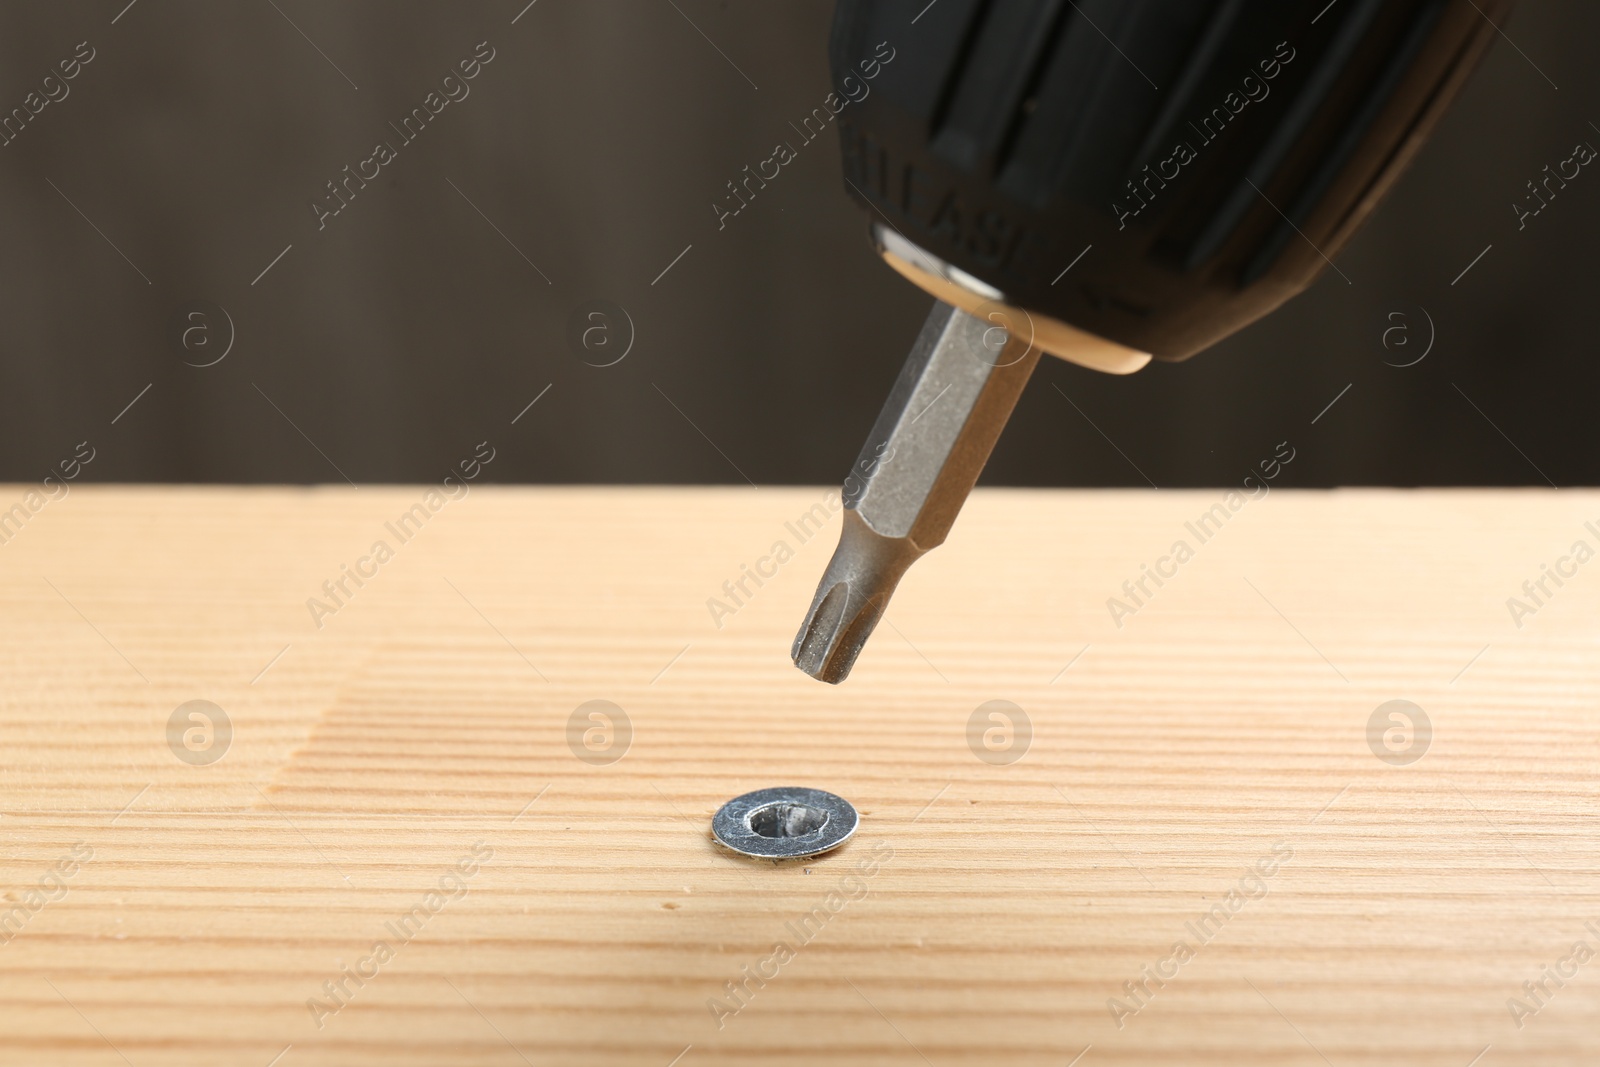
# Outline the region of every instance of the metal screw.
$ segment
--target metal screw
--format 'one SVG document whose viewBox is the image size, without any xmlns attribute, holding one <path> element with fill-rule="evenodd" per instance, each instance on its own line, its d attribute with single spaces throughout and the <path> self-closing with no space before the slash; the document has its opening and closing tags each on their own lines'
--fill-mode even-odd
<svg viewBox="0 0 1600 1067">
<path fill-rule="evenodd" d="M 753 791 L 728 801 L 713 817 L 713 832 L 720 843 L 734 851 L 757 858 L 785 859 L 814 856 L 840 846 L 853 835 L 859 824 L 858 814 L 849 802 L 830 792 L 802 787 L 775 787 Z"/>
</svg>

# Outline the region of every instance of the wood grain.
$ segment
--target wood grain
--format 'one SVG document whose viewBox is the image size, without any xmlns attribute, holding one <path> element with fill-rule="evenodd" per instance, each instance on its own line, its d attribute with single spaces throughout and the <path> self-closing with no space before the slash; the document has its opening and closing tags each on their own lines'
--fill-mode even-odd
<svg viewBox="0 0 1600 1067">
<path fill-rule="evenodd" d="M 1596 783 L 1600 565 L 1584 566 L 1517 628 L 1505 602 L 1600 521 L 1600 494 L 1571 492 L 1277 492 L 1240 510 L 1119 629 L 1105 604 L 1221 493 L 979 491 L 948 544 L 915 567 L 849 683 L 827 688 L 792 669 L 786 649 L 832 546 L 838 520 L 803 545 L 785 526 L 825 497 L 821 489 L 478 489 L 432 516 L 319 630 L 305 604 L 425 493 L 407 489 L 76 489 L 0 547 L 1 887 L 26 920 L 0 937 L 0 1064 L 630 1064 L 1052 1064 L 1423 1064 L 1594 1064 L 1600 1057 L 1600 961 L 1585 962 L 1517 1023 L 1506 1003 L 1583 941 L 1600 950 Z M 862 832 L 839 853 L 796 866 L 743 862 L 714 848 L 709 815 L 736 793 L 787 782 L 835 790 L 862 810 Z M 167 745 L 168 716 L 192 699 L 215 701 L 235 727 L 226 756 L 207 767 L 181 762 Z M 1007 766 L 981 762 L 967 746 L 968 716 L 991 699 L 1022 706 L 1034 730 L 1026 755 Z M 568 716 L 595 698 L 616 702 L 632 722 L 631 747 L 609 766 L 581 762 L 567 745 Z M 1418 762 L 1391 766 L 1368 748 L 1368 717 L 1392 698 L 1425 708 L 1434 736 Z M 706 602 L 781 539 L 794 555 L 717 628 Z M 1110 1002 L 1182 943 L 1193 953 L 1119 1028 Z M 324 989 L 382 940 L 393 955 L 337 1002 Z M 736 1013 L 726 988 L 749 968 L 772 973 Z"/>
</svg>

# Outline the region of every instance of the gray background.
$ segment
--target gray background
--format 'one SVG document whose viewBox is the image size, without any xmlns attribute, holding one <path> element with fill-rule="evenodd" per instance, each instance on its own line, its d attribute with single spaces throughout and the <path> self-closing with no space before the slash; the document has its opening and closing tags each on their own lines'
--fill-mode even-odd
<svg viewBox="0 0 1600 1067">
<path fill-rule="evenodd" d="M 85 480 L 237 482 L 434 481 L 485 438 L 498 449 L 488 481 L 836 483 L 847 470 L 930 303 L 870 253 L 863 216 L 845 198 L 831 129 L 720 233 L 710 206 L 731 177 L 763 157 L 828 91 L 825 39 L 832 5 L 818 0 L 733 3 L 695 0 L 502 0 L 474 3 L 159 0 L 85 0 L 0 6 L 0 110 L 9 111 L 84 39 L 98 55 L 0 156 L 0 478 L 35 481 L 84 439 L 97 450 Z M 1284 310 L 1192 360 L 1117 380 L 1046 358 L 984 477 L 989 484 L 1194 486 L 1232 483 L 1284 439 L 1297 449 L 1289 484 L 1595 484 L 1600 456 L 1591 445 L 1600 171 L 1590 167 L 1521 233 L 1510 206 L 1529 180 L 1585 139 L 1598 146 L 1600 4 L 1525 2 L 1417 163 L 1338 266 Z M 345 164 L 353 164 L 482 40 L 497 51 L 470 88 L 320 233 L 308 203 Z M 596 297 L 625 307 L 637 334 L 626 360 L 608 368 L 585 366 L 565 341 L 573 311 Z M 215 301 L 234 320 L 235 345 L 217 366 L 187 367 L 175 320 L 190 299 Z M 1392 311 L 1408 315 L 1414 347 L 1386 352 L 1381 340 Z M 1421 364 L 1397 370 L 1426 341 L 1425 307 L 1438 341 Z M 1491 242 L 1494 248 L 1454 287 L 1449 283 Z"/>
</svg>

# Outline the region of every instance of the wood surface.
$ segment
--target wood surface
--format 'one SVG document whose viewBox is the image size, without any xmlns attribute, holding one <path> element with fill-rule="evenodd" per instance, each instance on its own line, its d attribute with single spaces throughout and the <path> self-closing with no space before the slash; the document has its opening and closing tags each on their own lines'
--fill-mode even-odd
<svg viewBox="0 0 1600 1067">
<path fill-rule="evenodd" d="M 1518 628 L 1505 603 L 1600 522 L 1600 493 L 1528 491 L 1277 491 L 1245 505 L 1132 617 L 1115 626 L 1106 605 L 1223 493 L 978 491 L 947 544 L 916 565 L 848 683 L 828 688 L 793 669 L 786 652 L 835 539 L 837 518 L 804 544 L 785 527 L 827 497 L 823 489 L 473 489 L 400 545 L 384 525 L 424 498 L 425 488 L 78 488 L 39 511 L 0 548 L 0 887 L 26 921 L 0 934 L 0 1064 L 176 1065 L 1013 1064 L 1559 1065 L 1600 1063 L 1600 960 L 1573 960 L 1576 941 L 1600 950 L 1596 772 L 1600 564 L 1584 564 Z M 861 809 L 861 832 L 839 853 L 783 867 L 732 858 L 709 840 L 710 814 L 736 793 L 790 782 L 834 790 Z M 189 700 L 215 701 L 234 725 L 226 755 L 208 766 L 182 762 L 168 745 L 168 717 Z M 568 746 L 568 716 L 595 698 L 616 702 L 632 722 L 631 747 L 609 766 L 580 761 Z M 1027 753 L 1008 766 L 981 761 L 967 743 L 970 714 L 990 700 L 1014 701 L 1033 724 Z M 1421 760 L 1394 766 L 1369 748 L 1368 718 L 1394 698 L 1422 706 L 1434 732 Z M 319 630 L 305 602 L 382 538 L 395 553 Z M 718 628 L 706 603 L 782 539 L 794 554 Z M 393 952 L 337 1011 L 317 1016 L 311 1001 L 384 940 Z M 1193 955 L 1134 1012 L 1124 985 L 1167 963 L 1180 940 Z M 749 967 L 778 973 L 719 1018 L 708 1005 Z M 1542 980 L 1547 994 L 1516 1018 L 1507 1002 Z M 421 904 L 425 920 L 402 941 L 392 925 Z M 1192 927 L 1219 904 L 1225 915 L 1204 939 Z M 811 913 L 828 917 L 805 942 L 794 925 Z M 459 862 L 449 899 L 427 897 Z"/>
</svg>

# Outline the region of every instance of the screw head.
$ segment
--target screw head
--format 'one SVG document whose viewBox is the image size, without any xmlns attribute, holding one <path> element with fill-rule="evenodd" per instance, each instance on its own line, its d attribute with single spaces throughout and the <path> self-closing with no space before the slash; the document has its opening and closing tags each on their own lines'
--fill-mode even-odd
<svg viewBox="0 0 1600 1067">
<path fill-rule="evenodd" d="M 784 859 L 814 856 L 838 847 L 853 835 L 859 824 L 858 814 L 850 803 L 837 795 L 821 790 L 802 787 L 772 787 L 751 792 L 727 801 L 713 818 L 713 833 L 722 845 L 741 854 L 759 858 Z"/>
</svg>

